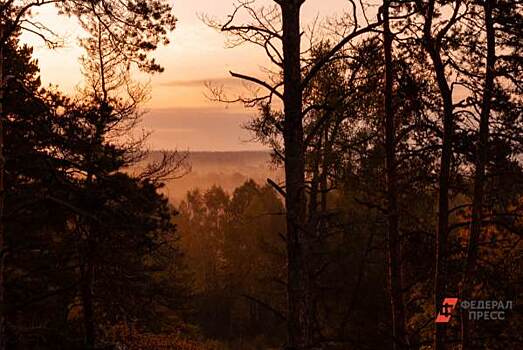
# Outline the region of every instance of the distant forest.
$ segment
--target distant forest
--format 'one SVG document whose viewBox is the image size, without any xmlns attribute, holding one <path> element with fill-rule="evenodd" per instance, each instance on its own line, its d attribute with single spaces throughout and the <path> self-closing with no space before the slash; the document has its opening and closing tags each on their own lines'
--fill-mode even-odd
<svg viewBox="0 0 523 350">
<path fill-rule="evenodd" d="M 162 191 L 174 205 L 178 205 L 186 196 L 187 192 L 196 189 L 204 191 L 215 185 L 230 193 L 251 179 L 259 184 L 265 184 L 268 177 L 277 181 L 283 181 L 284 173 L 282 169 L 276 165 L 271 163 L 271 156 L 270 151 L 248 151 L 226 152 L 200 152 L 188 152 L 179 154 L 184 160 L 182 167 L 175 177 L 166 181 Z M 138 171 L 151 162 L 158 161 L 163 157 L 164 151 L 151 151 L 145 159 L 131 168 L 129 172 Z"/>
<path fill-rule="evenodd" d="M 164 68 L 154 59 L 155 49 L 168 43 L 177 21 L 170 1 L 162 0 L 0 0 L 0 350 L 251 350 L 258 349 L 317 350 L 473 350 L 521 350 L 523 342 L 523 243 L 523 4 L 518 0 L 477 0 L 348 1 L 345 15 L 303 24 L 301 6 L 314 0 L 222 1 L 234 10 L 223 20 L 204 14 L 201 21 L 223 34 L 229 48 L 246 45 L 267 55 L 267 64 L 256 77 L 231 70 L 231 77 L 245 81 L 245 92 L 236 96 L 222 86 L 207 85 L 208 98 L 220 104 L 240 103 L 256 114 L 245 127 L 269 152 L 214 153 L 148 152 L 147 135 L 137 132 L 150 89 L 135 79 L 136 73 L 161 74 Z M 43 87 L 32 48 L 20 42 L 22 32 L 34 33 L 52 49 L 60 43 L 50 24 L 39 23 L 32 14 L 45 6 L 56 6 L 60 15 L 77 19 L 86 35 L 80 39 L 84 82 L 74 95 L 66 95 L 56 86 Z"/>
</svg>

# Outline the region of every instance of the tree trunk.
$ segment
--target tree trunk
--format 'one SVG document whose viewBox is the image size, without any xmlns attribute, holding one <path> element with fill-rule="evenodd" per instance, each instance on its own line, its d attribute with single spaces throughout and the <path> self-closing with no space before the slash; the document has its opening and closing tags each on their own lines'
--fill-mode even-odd
<svg viewBox="0 0 523 350">
<path fill-rule="evenodd" d="M 433 58 L 435 65 L 438 78 L 438 83 L 444 103 L 444 110 L 442 150 L 440 163 L 439 186 L 438 219 L 438 223 L 436 235 L 436 259 L 434 289 L 434 301 L 436 311 L 439 311 L 445 297 L 446 289 L 447 265 L 447 252 L 449 217 L 449 195 L 450 175 L 452 152 L 452 138 L 454 126 L 453 117 L 453 108 L 452 95 L 449 87 L 444 75 L 444 67 L 441 61 L 441 57 L 438 52 Z M 446 324 L 435 323 L 435 331 L 434 350 L 441 350 L 445 349 Z"/>
<path fill-rule="evenodd" d="M 392 320 L 393 340 L 393 349 L 403 349 L 407 346 L 405 326 L 405 315 L 402 288 L 401 251 L 401 244 L 399 234 L 399 214 L 397 194 L 396 151 L 396 128 L 394 119 L 393 100 L 393 78 L 392 44 L 393 38 L 390 30 L 389 15 L 389 10 L 390 2 L 385 0 L 383 8 L 383 17 L 385 69 L 385 87 L 384 96 L 385 128 L 386 166 L 387 218 L 388 226 L 388 275 L 390 294 Z"/>
<path fill-rule="evenodd" d="M 449 218 L 449 195 L 450 173 L 452 158 L 452 140 L 454 131 L 453 108 L 452 93 L 446 78 L 445 71 L 445 67 L 441 55 L 441 49 L 439 43 L 431 36 L 430 31 L 425 33 L 424 42 L 424 46 L 429 54 L 433 64 L 437 82 L 443 104 L 443 131 L 442 148 L 440 162 L 438 205 L 438 219 L 435 243 L 435 265 L 434 288 L 434 303 L 436 313 L 440 310 L 446 291 L 447 263 L 447 249 Z M 434 342 L 434 350 L 445 350 L 446 324 L 442 323 L 435 323 Z M 429 16 L 433 16 L 433 3 L 431 1 L 432 7 L 429 11 Z"/>
<path fill-rule="evenodd" d="M 5 302 L 5 282 L 4 278 L 5 268 L 5 258 L 7 253 L 6 248 L 4 225 L 3 219 L 4 215 L 5 190 L 4 185 L 5 160 L 4 151 L 4 111 L 3 107 L 4 103 L 4 92 L 5 88 L 4 69 L 4 47 L 5 43 L 4 36 L 4 23 L 0 21 L 0 350 L 5 350 L 6 346 L 6 336 L 5 311 L 6 307 Z"/>
<path fill-rule="evenodd" d="M 487 37 L 487 46 L 486 69 L 479 130 L 479 141 L 477 149 L 476 170 L 475 168 L 473 201 L 472 206 L 470 234 L 469 239 L 466 264 L 462 281 L 461 300 L 465 300 L 470 299 L 471 294 L 470 285 L 476 266 L 478 251 L 478 243 L 481 232 L 482 208 L 484 195 L 485 175 L 485 170 L 488 160 L 489 132 L 489 120 L 495 73 L 495 30 L 493 20 L 493 9 L 495 0 L 486 0 L 484 3 L 485 19 L 485 25 Z M 461 318 L 461 343 L 462 350 L 471 349 L 468 324 L 468 320 L 464 312 Z"/>
<path fill-rule="evenodd" d="M 85 345 L 86 350 L 93 350 L 95 347 L 96 338 L 95 337 L 94 307 L 93 294 L 93 267 L 91 255 L 91 244 L 88 242 L 87 252 L 84 257 L 81 268 L 81 279 L 80 283 L 82 303 L 83 313 Z M 90 241 L 90 237 L 86 239 Z"/>
<path fill-rule="evenodd" d="M 80 248 L 80 296 L 82 304 L 84 333 L 84 342 L 85 350 L 94 350 L 96 343 L 96 335 L 94 315 L 94 300 L 93 293 L 94 271 L 93 257 L 94 247 L 93 237 L 91 237 L 91 232 L 87 231 L 86 233 L 87 237 L 85 237 Z M 91 174 L 88 177 L 88 181 L 90 181 Z"/>
<path fill-rule="evenodd" d="M 285 149 L 286 209 L 288 276 L 288 349 L 305 349 L 310 347 L 312 343 L 312 306 L 309 270 L 306 265 L 308 261 L 308 234 L 306 230 L 306 207 L 304 169 L 304 143 L 302 119 L 302 98 L 300 52 L 300 11 L 302 0 L 290 0 L 281 3 L 283 27 L 284 79 L 284 143 Z"/>
</svg>

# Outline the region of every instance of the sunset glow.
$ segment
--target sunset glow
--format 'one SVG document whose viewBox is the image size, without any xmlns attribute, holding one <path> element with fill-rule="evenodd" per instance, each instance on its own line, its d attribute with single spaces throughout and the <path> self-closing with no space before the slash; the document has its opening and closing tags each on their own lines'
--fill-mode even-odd
<svg viewBox="0 0 523 350">
<path fill-rule="evenodd" d="M 248 45 L 232 49 L 226 48 L 226 36 L 205 25 L 200 18 L 203 14 L 223 20 L 232 10 L 232 2 L 223 0 L 180 0 L 173 1 L 175 14 L 178 19 L 176 30 L 171 34 L 171 44 L 156 51 L 154 55 L 166 72 L 152 76 L 136 75 L 141 81 L 150 81 L 151 90 L 150 99 L 145 108 L 148 112 L 144 118 L 144 127 L 153 132 L 149 142 L 152 149 L 231 150 L 246 150 L 265 149 L 262 145 L 246 142 L 252 138 L 241 126 L 253 116 L 254 110 L 246 110 L 239 104 L 226 106 L 220 103 L 210 101 L 206 96 L 208 92 L 205 86 L 206 82 L 213 82 L 231 88 L 231 91 L 242 91 L 242 85 L 228 76 L 230 70 L 251 74 L 259 73 L 261 67 L 270 67 L 269 63 L 262 49 L 254 49 Z M 77 43 L 77 37 L 82 35 L 82 30 L 74 20 L 57 16 L 52 6 L 37 10 L 37 18 L 54 30 L 64 42 L 64 47 L 52 50 L 46 48 L 38 37 L 25 33 L 24 40 L 35 47 L 35 54 L 41 65 L 47 67 L 42 73 L 43 84 L 56 84 L 68 93 L 74 93 L 75 88 L 82 84 L 82 76 L 78 59 L 83 54 Z M 343 0 L 309 0 L 304 8 L 304 26 L 311 23 L 316 17 L 323 18 L 340 14 L 347 10 L 347 2 Z M 264 0 L 256 3 L 268 5 L 272 2 Z"/>
<path fill-rule="evenodd" d="M 521 350 L 523 321 L 521 310 L 523 244 L 523 2 L 517 0 L 0 0 L 0 350 Z"/>
</svg>

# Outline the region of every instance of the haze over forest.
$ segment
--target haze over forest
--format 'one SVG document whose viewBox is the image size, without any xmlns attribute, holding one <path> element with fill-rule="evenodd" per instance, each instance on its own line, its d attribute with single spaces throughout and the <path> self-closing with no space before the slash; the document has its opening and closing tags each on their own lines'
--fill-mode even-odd
<svg viewBox="0 0 523 350">
<path fill-rule="evenodd" d="M 174 204 L 179 204 L 189 191 L 196 189 L 203 191 L 209 190 L 213 185 L 221 187 L 226 191 L 231 193 L 247 181 L 252 180 L 263 186 L 269 178 L 277 182 L 283 182 L 283 170 L 274 164 L 269 151 L 245 151 L 223 152 L 201 152 L 189 152 L 184 165 L 185 167 L 180 173 L 181 177 L 176 179 L 166 181 L 164 192 Z M 161 159 L 162 155 L 161 151 L 151 152 L 145 163 Z"/>
</svg>

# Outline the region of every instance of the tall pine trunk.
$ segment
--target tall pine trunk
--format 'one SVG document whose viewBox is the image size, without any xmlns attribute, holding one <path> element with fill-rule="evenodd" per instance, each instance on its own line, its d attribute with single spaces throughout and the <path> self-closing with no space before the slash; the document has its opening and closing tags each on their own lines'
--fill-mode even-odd
<svg viewBox="0 0 523 350">
<path fill-rule="evenodd" d="M 284 78 L 284 131 L 286 196 L 285 200 L 286 208 L 288 275 L 288 349 L 305 349 L 310 347 L 312 342 L 312 306 L 309 271 L 306 265 L 308 261 L 308 234 L 306 230 L 306 208 L 304 164 L 304 141 L 302 119 L 302 100 L 300 50 L 300 11 L 302 0 L 290 0 L 281 3 L 283 28 Z"/>
<path fill-rule="evenodd" d="M 433 58 L 438 80 L 438 83 L 444 104 L 442 149 L 440 161 L 439 188 L 438 215 L 438 222 L 436 234 L 436 241 L 434 289 L 434 301 L 436 310 L 439 311 L 446 295 L 447 261 L 448 250 L 449 208 L 449 196 L 450 174 L 452 155 L 452 139 L 454 131 L 453 110 L 452 94 L 444 75 L 444 66 L 438 51 Z M 435 331 L 434 350 L 445 350 L 446 324 L 439 323 L 435 323 Z"/>
<path fill-rule="evenodd" d="M 80 284 L 83 313 L 84 331 L 84 341 L 86 350 L 94 350 L 96 341 L 94 314 L 93 288 L 93 265 L 90 256 L 91 252 L 88 252 L 86 258 L 81 267 L 81 279 Z"/>
<path fill-rule="evenodd" d="M 6 311 L 5 296 L 5 260 L 7 252 L 6 246 L 4 226 L 4 213 L 5 191 L 4 177 L 5 167 L 4 142 L 4 93 L 5 89 L 4 66 L 4 48 L 6 41 L 4 37 L 4 24 L 1 18 L 0 21 L 0 350 L 5 350 L 6 346 L 6 320 L 5 315 Z"/>
<path fill-rule="evenodd" d="M 439 187 L 438 194 L 438 209 L 435 245 L 434 301 L 435 311 L 439 312 L 446 294 L 447 260 L 449 220 L 449 197 L 450 175 L 452 156 L 454 126 L 453 113 L 454 109 L 451 90 L 449 86 L 445 72 L 445 66 L 442 59 L 441 50 L 441 38 L 434 38 L 432 34 L 432 20 L 434 17 L 434 8 L 435 2 L 433 0 L 428 3 L 425 23 L 423 45 L 430 57 L 432 61 L 438 87 L 443 105 L 443 135 L 441 148 L 440 167 L 438 182 Z M 439 323 L 435 323 L 434 336 L 434 350 L 445 350 L 446 324 Z"/>
<path fill-rule="evenodd" d="M 466 263 L 462 283 L 461 300 L 471 299 L 471 281 L 475 271 L 478 252 L 478 243 L 481 232 L 482 214 L 482 209 L 484 197 L 485 177 L 485 171 L 488 160 L 489 136 L 489 120 L 491 108 L 491 103 L 494 85 L 495 70 L 495 32 L 493 16 L 493 9 L 495 0 L 485 0 L 484 5 L 485 27 L 486 31 L 487 47 L 486 68 L 479 129 L 479 140 L 477 148 L 477 153 L 476 166 L 474 178 L 473 200 L 472 204 L 471 223 Z M 461 343 L 462 350 L 470 349 L 471 347 L 467 315 L 463 313 L 461 319 Z"/>
<path fill-rule="evenodd" d="M 96 334 L 94 296 L 93 292 L 94 286 L 94 265 L 95 241 L 93 235 L 97 227 L 92 225 L 87 225 L 86 237 L 80 250 L 81 267 L 80 268 L 80 290 L 83 313 L 84 339 L 84 343 L 86 350 L 94 350 L 96 345 Z M 87 174 L 86 183 L 89 187 L 92 184 L 94 175 L 92 169 L 95 159 L 90 159 L 91 164 Z M 97 125 L 95 139 L 100 140 L 100 129 Z M 104 100 L 101 108 L 103 109 L 106 105 Z M 95 204 L 90 203 L 90 208 L 94 208 Z"/>
<path fill-rule="evenodd" d="M 399 231 L 399 212 L 397 194 L 396 151 L 396 127 L 394 118 L 393 95 L 393 70 L 392 47 L 393 37 L 390 29 L 389 12 L 390 2 L 385 0 L 383 7 L 383 29 L 384 41 L 385 75 L 384 108 L 385 116 L 384 120 L 385 132 L 386 164 L 387 219 L 388 225 L 388 277 L 391 307 L 393 335 L 393 349 L 403 349 L 407 347 L 405 324 L 405 315 L 402 288 L 401 249 L 401 245 Z"/>
</svg>

